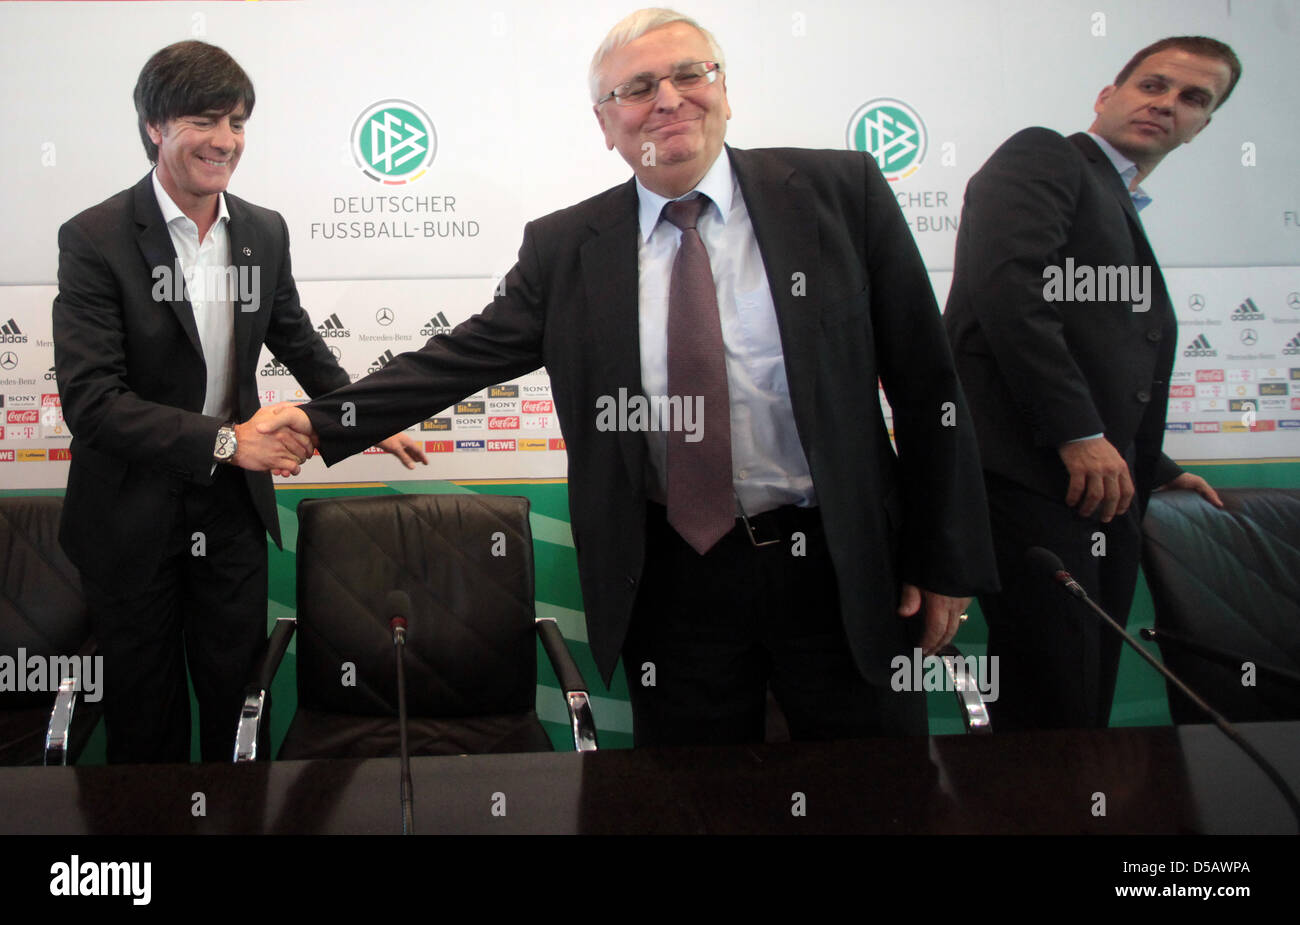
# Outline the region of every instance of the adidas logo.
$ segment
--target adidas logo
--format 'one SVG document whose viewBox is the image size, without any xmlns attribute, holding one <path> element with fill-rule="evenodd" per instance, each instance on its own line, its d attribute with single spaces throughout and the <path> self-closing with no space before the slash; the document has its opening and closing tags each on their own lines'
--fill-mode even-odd
<svg viewBox="0 0 1300 925">
<path fill-rule="evenodd" d="M 1193 340 L 1184 351 L 1184 357 L 1214 357 L 1218 355 L 1217 350 L 1213 349 L 1207 337 L 1202 333 Z"/>
<path fill-rule="evenodd" d="M 11 317 L 6 323 L 0 326 L 0 343 L 11 343 L 15 344 L 28 342 L 28 337 L 22 333 L 16 321 Z"/>
<path fill-rule="evenodd" d="M 265 364 L 259 372 L 259 375 L 264 377 L 283 376 L 288 376 L 291 374 L 287 366 L 277 359 L 273 357 Z"/>
<path fill-rule="evenodd" d="M 378 356 L 374 362 L 367 368 L 367 373 L 373 373 L 378 371 L 392 361 L 395 357 L 391 349 L 388 349 Z"/>
<path fill-rule="evenodd" d="M 1258 308 L 1251 298 L 1247 297 L 1233 312 L 1230 319 L 1235 322 L 1240 322 L 1258 320 L 1263 320 L 1265 316 Z"/>
<path fill-rule="evenodd" d="M 44 379 L 47 381 L 52 381 L 56 380 L 56 369 L 52 365 L 44 375 Z"/>
<path fill-rule="evenodd" d="M 422 327 L 419 332 L 421 336 L 430 337 L 441 334 L 449 333 L 452 329 L 444 313 L 440 311 L 426 322 Z"/>
<path fill-rule="evenodd" d="M 1289 356 L 1300 355 L 1300 333 L 1297 333 L 1283 348 L 1282 353 Z"/>
<path fill-rule="evenodd" d="M 351 337 L 350 332 L 346 329 L 336 313 L 333 313 L 317 326 L 317 331 L 323 338 L 334 338 Z"/>
</svg>

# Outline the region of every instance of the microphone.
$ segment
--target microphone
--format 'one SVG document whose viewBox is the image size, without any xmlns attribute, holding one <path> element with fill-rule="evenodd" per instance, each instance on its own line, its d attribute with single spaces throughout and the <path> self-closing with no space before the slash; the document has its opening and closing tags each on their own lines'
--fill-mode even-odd
<svg viewBox="0 0 1300 925">
<path fill-rule="evenodd" d="M 1083 588 L 1066 569 L 1061 559 L 1054 553 L 1042 547 L 1033 547 L 1026 551 L 1026 560 L 1033 570 L 1063 586 L 1070 594 L 1083 602 L 1108 625 L 1149 664 L 1173 684 L 1213 721 L 1218 728 L 1260 767 L 1280 791 L 1300 826 L 1300 802 L 1277 770 L 1223 717 L 1194 692 L 1180 679 L 1156 659 L 1116 622 L 1105 610 L 1092 601 Z"/>
<path fill-rule="evenodd" d="M 401 778 L 400 784 L 402 815 L 402 834 L 413 834 L 413 800 L 408 747 L 407 712 L 404 668 L 404 654 L 407 627 L 411 611 L 411 603 L 408 593 L 395 589 L 387 595 L 387 610 L 391 615 L 390 623 L 396 655 L 399 725 Z"/>
</svg>

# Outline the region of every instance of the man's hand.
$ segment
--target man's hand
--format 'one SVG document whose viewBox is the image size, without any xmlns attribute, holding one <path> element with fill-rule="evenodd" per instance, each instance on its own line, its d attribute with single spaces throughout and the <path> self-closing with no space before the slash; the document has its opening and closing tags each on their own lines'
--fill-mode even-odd
<svg viewBox="0 0 1300 925">
<path fill-rule="evenodd" d="M 268 427 L 267 422 L 274 420 L 282 406 L 264 406 L 247 422 L 234 425 L 238 448 L 230 463 L 252 471 L 272 471 L 278 474 L 298 475 L 301 466 L 313 453 L 312 439 L 294 429 L 277 425 Z"/>
<path fill-rule="evenodd" d="M 1100 507 L 1100 521 L 1108 524 L 1116 514 L 1123 515 L 1128 509 L 1135 492 L 1127 463 L 1105 436 L 1061 445 L 1057 450 L 1071 477 L 1065 502 L 1069 508 L 1079 504 L 1078 513 L 1084 517 L 1090 517 Z"/>
<path fill-rule="evenodd" d="M 901 600 L 898 612 L 901 617 L 909 618 L 922 611 L 926 625 L 919 642 L 924 655 L 931 655 L 949 643 L 955 636 L 961 624 L 961 616 L 970 604 L 971 598 L 954 598 L 921 589 L 905 582 L 902 586 Z"/>
<path fill-rule="evenodd" d="M 377 444 L 380 449 L 398 458 L 408 470 L 413 469 L 416 461 L 427 466 L 427 460 L 423 451 L 417 442 L 403 433 L 398 433 Z"/>
<path fill-rule="evenodd" d="M 250 423 L 257 422 L 257 430 L 260 434 L 269 435 L 277 434 L 296 435 L 298 439 L 310 441 L 304 460 L 310 457 L 318 443 L 318 439 L 308 417 L 295 403 L 282 402 L 277 404 L 263 407 Z M 276 469 L 272 470 L 275 475 L 286 477 L 299 474 L 299 467 L 291 469 Z"/>
<path fill-rule="evenodd" d="M 1162 490 L 1192 490 L 1217 507 L 1222 508 L 1224 505 L 1217 493 L 1204 478 L 1188 472 L 1184 472 L 1172 480 L 1159 488 Z"/>
</svg>

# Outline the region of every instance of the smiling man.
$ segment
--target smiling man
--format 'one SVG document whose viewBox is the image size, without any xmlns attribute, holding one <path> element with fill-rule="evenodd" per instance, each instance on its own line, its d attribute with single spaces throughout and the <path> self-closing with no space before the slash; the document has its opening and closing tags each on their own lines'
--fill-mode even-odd
<svg viewBox="0 0 1300 925">
<path fill-rule="evenodd" d="M 301 308 L 290 269 L 287 229 L 280 215 L 224 193 L 245 147 L 245 126 L 256 101 L 251 80 L 231 57 L 217 47 L 191 40 L 166 47 L 145 63 L 134 91 L 141 140 L 154 169 L 135 185 L 68 221 L 59 231 L 59 292 L 52 309 L 56 370 L 64 413 L 73 437 L 60 540 L 80 571 L 93 629 L 103 658 L 108 759 L 113 762 L 189 761 L 190 727 L 187 663 L 199 704 L 203 760 L 231 760 L 243 688 L 266 633 L 267 572 L 266 533 L 281 539 L 269 470 L 296 472 L 312 447 L 291 434 L 263 435 L 247 420 L 259 411 L 254 367 L 264 343 L 312 395 L 349 382 Z M 408 465 L 424 456 L 400 434 L 380 444 Z"/>
<path fill-rule="evenodd" d="M 1141 516 L 1150 491 L 1158 487 L 1193 489 L 1217 505 L 1218 496 L 1202 478 L 1183 471 L 1161 451 L 1176 336 L 1173 308 L 1137 213 L 1152 201 L 1139 185 L 1172 150 L 1198 136 L 1231 92 L 1241 73 L 1240 61 L 1226 44 L 1204 37 L 1172 37 L 1140 50 L 1097 97 L 1091 129 L 1067 138 L 1045 128 L 1028 128 L 1005 142 L 971 180 L 967 189 L 945 322 L 977 426 L 1003 592 L 979 597 L 990 628 L 989 654 L 1000 658 L 1001 694 L 991 709 L 994 730 L 1060 726 L 1104 727 L 1109 719 L 1121 643 L 1049 580 L 1026 572 L 1025 551 L 1037 545 L 1050 549 L 1114 618 L 1126 621 L 1138 570 Z M 1149 280 L 1151 291 L 1109 291 L 1095 281 L 1125 277 Z M 1044 280 L 1062 280 L 1067 293 Z"/>
<path fill-rule="evenodd" d="M 993 586 L 986 514 L 973 435 L 924 266 L 893 195 L 872 158 L 856 152 L 725 148 L 730 109 L 724 56 L 713 36 L 680 13 L 650 8 L 631 14 L 609 32 L 590 65 L 591 100 L 606 145 L 624 158 L 635 177 L 582 203 L 531 222 L 503 290 L 483 312 L 346 389 L 280 415 L 285 424 L 316 436 L 327 463 L 360 451 L 368 437 L 430 416 L 468 393 L 546 365 L 567 446 L 571 521 L 592 651 L 607 684 L 621 653 L 629 682 L 636 744 L 705 744 L 762 741 L 769 684 L 798 739 L 927 732 L 923 693 L 890 690 L 891 658 L 950 640 L 970 594 Z M 609 406 L 629 396 L 667 413 L 623 416 L 611 427 Z M 876 397 L 879 378 L 893 406 L 897 456 Z"/>
</svg>

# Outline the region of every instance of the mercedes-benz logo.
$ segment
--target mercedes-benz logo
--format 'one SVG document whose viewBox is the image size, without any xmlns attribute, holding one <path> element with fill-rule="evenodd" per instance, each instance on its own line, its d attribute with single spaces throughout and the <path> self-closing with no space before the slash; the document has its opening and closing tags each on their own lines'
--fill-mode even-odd
<svg viewBox="0 0 1300 925">
<path fill-rule="evenodd" d="M 338 347 L 333 345 L 329 345 L 329 349 L 331 353 L 335 359 L 341 359 L 341 351 Z"/>
<path fill-rule="evenodd" d="M 1287 303 L 1290 308 L 1300 310 L 1300 292 L 1292 291 L 1287 295 Z"/>
<path fill-rule="evenodd" d="M 0 368 L 7 370 L 15 368 L 18 362 L 18 356 L 12 351 L 6 351 L 0 355 Z"/>
<path fill-rule="evenodd" d="M 1199 294 L 1192 294 L 1187 303 L 1192 311 L 1200 311 L 1204 309 L 1205 305 L 1205 299 Z"/>
<path fill-rule="evenodd" d="M 378 310 L 375 317 L 377 322 L 381 325 L 387 326 L 393 322 L 395 315 L 387 306 Z"/>
<path fill-rule="evenodd" d="M 1240 337 L 1241 343 L 1248 346 L 1253 345 L 1257 342 L 1258 338 L 1256 331 L 1250 328 L 1247 328 L 1241 332 L 1241 336 Z"/>
</svg>

